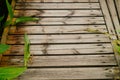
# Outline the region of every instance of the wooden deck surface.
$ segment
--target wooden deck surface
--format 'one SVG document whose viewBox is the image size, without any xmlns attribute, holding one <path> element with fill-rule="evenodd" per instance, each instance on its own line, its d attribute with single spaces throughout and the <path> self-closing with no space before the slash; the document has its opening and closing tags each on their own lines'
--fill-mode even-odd
<svg viewBox="0 0 120 80">
<path fill-rule="evenodd" d="M 33 60 L 31 64 L 29 64 L 28 69 L 25 73 L 18 78 L 18 80 L 73 80 L 112 80 L 119 79 L 119 72 L 118 65 L 115 54 L 112 47 L 111 41 L 108 36 L 105 35 L 100 33 L 88 32 L 87 30 L 88 28 L 102 31 L 103 32 L 107 32 L 111 34 L 116 34 L 116 30 L 118 29 L 119 24 L 117 24 L 118 19 L 116 17 L 112 18 L 111 15 L 115 15 L 116 13 L 112 13 L 109 7 L 110 7 L 109 4 L 113 4 L 112 3 L 106 0 L 18 0 L 15 4 L 14 11 L 14 18 L 16 18 L 22 16 L 30 16 L 39 18 L 39 21 L 35 22 L 28 22 L 20 24 L 17 26 L 12 26 L 8 28 L 7 29 L 8 32 L 6 37 L 5 34 L 2 40 L 2 41 L 10 45 L 11 46 L 10 50 L 6 52 L 7 53 L 2 56 L 2 59 L 0 63 L 2 67 L 2 65 L 10 65 L 14 66 L 15 65 L 19 66 L 23 65 L 24 42 L 24 34 L 27 33 L 29 38 L 31 42 L 30 49 L 33 56 Z M 115 39 L 117 39 L 117 36 L 111 36 Z M 114 6 L 112 6 L 112 9 L 114 9 Z M 5 29 L 4 33 L 4 35 L 6 31 Z"/>
</svg>

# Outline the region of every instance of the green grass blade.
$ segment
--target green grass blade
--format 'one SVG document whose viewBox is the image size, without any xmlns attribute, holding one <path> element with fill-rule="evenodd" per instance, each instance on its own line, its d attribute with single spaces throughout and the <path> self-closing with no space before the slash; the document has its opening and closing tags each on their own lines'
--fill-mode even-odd
<svg viewBox="0 0 120 80">
<path fill-rule="evenodd" d="M 25 33 L 24 38 L 25 42 L 24 51 L 24 66 L 27 66 L 28 60 L 29 62 L 30 54 L 30 41 L 27 35 Z"/>
<path fill-rule="evenodd" d="M 9 20 L 4 23 L 4 27 L 6 27 L 12 24 L 12 20 L 11 19 Z"/>
<path fill-rule="evenodd" d="M 0 44 L 0 54 L 2 54 L 7 50 L 11 47 L 10 46 L 5 44 Z"/>
<path fill-rule="evenodd" d="M 113 47 L 114 51 L 120 55 L 120 43 L 119 45 L 120 41 L 118 40 L 113 40 L 112 43 L 113 43 Z"/>
<path fill-rule="evenodd" d="M 0 80 L 11 80 L 19 76 L 20 75 L 24 72 L 26 72 L 24 71 L 28 68 L 24 67 L 0 67 Z"/>
<path fill-rule="evenodd" d="M 8 1 L 9 0 L 6 0 L 6 3 L 8 11 L 10 18 L 11 19 L 13 19 L 14 14 L 12 8 L 12 7 Z"/>
<path fill-rule="evenodd" d="M 0 23 L 4 18 L 4 16 L 1 16 L 0 19 Z"/>
<path fill-rule="evenodd" d="M 27 17 L 19 17 L 21 18 L 17 18 L 15 22 L 15 24 L 26 22 L 31 21 L 37 21 L 38 19 L 39 18 Z"/>
</svg>

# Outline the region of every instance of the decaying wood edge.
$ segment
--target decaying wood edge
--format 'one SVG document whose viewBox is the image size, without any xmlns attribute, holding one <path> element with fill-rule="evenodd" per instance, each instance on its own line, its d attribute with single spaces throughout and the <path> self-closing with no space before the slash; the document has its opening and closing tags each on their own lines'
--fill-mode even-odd
<svg viewBox="0 0 120 80">
<path fill-rule="evenodd" d="M 115 8 L 114 0 L 106 0 L 110 14 L 112 19 L 112 23 L 115 24 L 113 26 L 116 32 L 118 38 L 116 39 L 120 40 L 120 36 L 119 38 L 120 34 L 118 30 L 120 30 L 120 26 L 118 18 L 116 9 Z M 119 69 L 120 67 L 120 55 L 116 52 L 115 51 L 115 56 L 118 63 Z M 112 45 L 113 45 L 113 44 L 112 43 Z"/>
<path fill-rule="evenodd" d="M 8 26 L 4 28 L 1 40 L 1 44 L 6 44 L 6 41 L 9 30 L 10 26 Z M 11 4 L 13 8 L 13 11 L 15 6 L 16 0 L 12 0 Z M 0 61 L 1 63 L 2 56 L 1 54 L 0 57 Z M 8 16 L 7 20 L 9 20 L 10 17 Z M 7 50 L 4 54 L 8 53 L 8 52 Z"/>
<path fill-rule="evenodd" d="M 112 17 L 111 16 L 113 16 L 113 13 L 110 12 L 113 12 L 109 10 L 113 10 L 108 8 L 111 6 L 110 3 L 108 7 L 107 2 L 107 0 L 99 0 L 100 2 L 100 3 L 103 13 L 106 23 L 107 29 L 108 27 L 109 34 L 115 34 L 119 35 L 120 34 L 116 33 L 116 31 L 118 28 L 118 26 L 112 24 L 116 24 L 114 22 L 116 21 L 112 21 Z M 116 72 L 120 72 L 120 56 L 115 50 L 114 52 L 114 47 L 113 49 L 115 56 L 118 66 L 118 69 L 114 71 L 114 72 L 118 71 Z M 114 40 L 117 40 L 118 39 L 117 36 L 113 35 L 112 37 L 111 44 L 113 46 L 113 40 Z M 118 77 L 114 76 L 115 80 L 117 78 L 118 80 Z M 112 6 L 114 7 L 113 4 Z M 117 75 L 116 73 L 114 74 Z M 108 0 L 110 1 L 112 0 Z M 114 14 L 116 14 L 115 12 Z M 114 18 L 113 20 L 115 20 Z M 110 14 L 111 14 L 112 15 L 110 15 Z M 117 27 L 117 28 L 116 29 L 116 27 Z M 119 79 L 120 79 L 120 78 L 119 77 Z"/>
<path fill-rule="evenodd" d="M 114 25 L 114 28 L 115 28 L 116 32 L 117 33 L 117 36 L 120 36 L 120 33 L 119 32 L 120 31 L 120 24 L 119 23 L 117 12 L 115 6 L 114 0 L 107 0 L 108 9 L 108 8 L 112 19 L 112 21 Z M 119 31 L 118 30 L 119 30 Z M 119 37 L 118 37 L 119 38 Z"/>
</svg>

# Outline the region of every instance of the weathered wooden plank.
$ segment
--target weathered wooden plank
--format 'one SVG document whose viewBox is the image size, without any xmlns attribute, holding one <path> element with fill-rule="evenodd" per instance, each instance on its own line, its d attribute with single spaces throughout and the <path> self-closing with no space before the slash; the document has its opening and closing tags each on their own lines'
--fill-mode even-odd
<svg viewBox="0 0 120 80">
<path fill-rule="evenodd" d="M 111 48 L 111 44 L 107 43 L 106 44 L 102 43 L 97 43 L 99 44 L 73 44 L 63 45 L 65 44 L 61 45 L 63 44 L 59 45 L 52 45 L 48 44 L 44 45 L 31 45 L 31 50 L 43 50 L 45 46 L 49 46 L 47 48 L 48 50 L 57 49 L 74 49 L 72 48 L 76 49 L 77 48 L 78 49 L 83 48 L 81 49 L 85 48 L 85 49 L 89 48 L 87 49 L 92 48 L 104 48 L 102 49 L 107 48 Z M 13 48 L 16 48 L 14 47 L 19 48 L 21 48 L 19 44 L 18 46 L 19 47 L 15 47 L 18 45 L 13 45 Z"/>
<path fill-rule="evenodd" d="M 119 22 L 117 14 L 115 10 L 115 6 L 113 0 L 109 0 L 111 1 L 107 0 L 108 5 L 110 12 L 112 20 L 113 18 L 113 22 L 115 29 L 115 30 L 117 34 L 117 36 L 120 36 L 119 29 L 120 31 L 120 22 Z M 120 67 L 120 57 L 118 53 L 116 51 L 115 54 L 119 67 Z M 120 40 L 120 37 L 119 38 Z"/>
<path fill-rule="evenodd" d="M 16 3 L 16 5 L 15 9 L 95 9 L 93 8 L 97 9 L 100 9 L 99 3 L 23 3 L 25 4 L 20 3 Z"/>
<path fill-rule="evenodd" d="M 23 16 L 29 16 L 42 17 L 49 17 L 54 16 L 60 17 L 64 17 L 68 16 L 66 17 L 79 16 L 102 16 L 101 10 L 14 10 L 14 16 L 18 17 Z"/>
<path fill-rule="evenodd" d="M 45 33 L 43 34 L 48 33 L 91 33 L 87 31 L 85 31 L 89 28 L 102 31 L 103 32 L 107 32 L 106 26 L 104 25 L 74 25 L 72 26 L 17 26 L 16 29 L 15 33 L 12 33 L 12 29 L 13 29 L 11 26 L 9 34 L 25 34 L 23 33 L 32 34 L 38 34 Z"/>
<path fill-rule="evenodd" d="M 57 79 L 62 80 L 60 79 L 65 80 L 76 80 L 74 79 L 85 80 L 83 79 L 88 80 L 103 80 L 101 79 L 108 80 L 112 80 L 116 79 L 114 78 L 117 74 L 118 77 L 117 72 L 115 75 L 114 71 L 118 70 L 117 69 L 109 67 L 97 67 L 99 68 L 95 67 L 91 67 L 93 68 L 43 68 L 39 69 L 41 68 L 35 69 L 36 68 L 28 69 L 21 77 L 20 75 L 19 80 L 59 80 Z"/>
<path fill-rule="evenodd" d="M 114 1 L 112 0 L 107 0 L 107 3 L 110 11 L 111 17 L 113 21 L 114 27 L 115 25 L 115 29 L 116 31 L 118 36 L 120 36 L 120 34 L 118 30 L 120 30 L 120 23 L 118 19 L 117 13 L 115 8 Z"/>
<path fill-rule="evenodd" d="M 108 9 L 107 4 L 104 0 L 100 0 L 101 5 L 103 12 L 105 16 L 106 23 L 108 27 L 109 33 L 111 34 L 115 34 L 115 31 L 112 23 Z M 115 52 L 117 51 L 114 51 L 117 62 L 120 68 L 120 58 L 118 54 L 118 53 Z M 113 39 L 117 39 L 116 36 L 113 36 Z M 113 10 L 111 11 L 113 12 Z M 112 14 L 113 14 L 114 13 L 112 13 Z M 114 15 L 115 17 L 115 14 Z M 114 17 L 114 19 L 115 19 L 115 18 Z M 118 23 L 117 22 L 117 24 L 118 24 Z M 112 43 L 112 45 L 113 45 L 113 44 Z"/>
<path fill-rule="evenodd" d="M 31 44 L 34 43 L 38 44 L 41 43 L 84 43 L 99 42 L 110 42 L 109 38 L 105 35 L 103 34 L 74 34 L 70 35 L 72 34 L 68 35 L 64 35 L 58 34 L 60 35 L 28 35 L 29 38 L 31 42 Z M 24 42 L 24 35 L 9 35 L 7 39 L 7 44 L 23 44 Z"/>
<path fill-rule="evenodd" d="M 34 51 L 36 50 L 31 50 L 31 53 L 35 55 L 46 55 L 46 54 L 50 55 L 53 54 L 51 55 L 60 54 L 103 54 L 101 53 L 105 54 L 104 53 L 106 54 L 113 53 L 113 50 L 110 48 L 103 48 L 105 49 L 101 48 L 95 48 L 97 49 L 93 48 L 89 48 L 85 49 L 86 48 L 80 49 L 76 48 L 78 49 L 72 48 L 74 49 L 58 49 L 46 50 L 42 49 L 44 50 L 38 50 Z M 10 50 L 11 52 L 12 53 L 8 55 L 22 55 L 23 51 L 23 49 L 22 50 L 18 51 L 20 50 Z M 24 47 L 20 47 L 22 48 Z M 15 49 L 16 49 L 16 48 L 15 47 Z"/>
<path fill-rule="evenodd" d="M 57 45 L 32 45 L 30 46 L 30 50 L 31 54 L 37 55 L 56 54 L 97 54 L 101 53 L 99 54 L 104 53 L 113 53 L 112 47 L 111 44 L 105 44 L 99 43 L 97 44 L 71 44 L 63 45 L 65 44 Z M 11 45 L 10 54 L 11 55 L 21 55 L 24 53 L 24 49 L 23 47 L 25 46 L 21 45 Z"/>
<path fill-rule="evenodd" d="M 17 0 L 17 2 L 98 2 L 98 0 Z"/>
<path fill-rule="evenodd" d="M 33 56 L 33 64 L 29 64 L 29 67 L 41 67 L 56 66 L 115 66 L 117 65 L 115 60 L 114 58 L 114 54 L 110 54 L 106 55 L 73 55 L 69 56 L 71 55 L 67 56 Z M 8 60 L 2 61 L 5 62 L 9 62 L 9 64 L 20 65 L 22 66 L 23 64 L 23 56 L 19 57 L 21 56 L 10 56 L 10 59 Z M 8 56 L 4 56 L 4 58 L 6 57 Z"/>
<path fill-rule="evenodd" d="M 41 19 L 35 22 L 27 22 L 20 25 L 58 25 L 71 24 L 105 24 L 103 17 L 74 17 L 68 18 L 70 17 L 67 17 L 63 18 L 39 18 Z"/>
<path fill-rule="evenodd" d="M 120 0 L 115 0 L 115 1 L 117 8 L 119 19 L 120 22 Z"/>
<path fill-rule="evenodd" d="M 100 3 L 103 13 L 106 23 L 108 30 L 110 34 L 115 34 L 115 31 L 113 26 L 112 21 L 110 17 L 109 11 L 108 10 L 107 5 L 105 1 L 106 0 L 100 0 Z M 113 38 L 116 38 L 114 35 Z"/>
</svg>

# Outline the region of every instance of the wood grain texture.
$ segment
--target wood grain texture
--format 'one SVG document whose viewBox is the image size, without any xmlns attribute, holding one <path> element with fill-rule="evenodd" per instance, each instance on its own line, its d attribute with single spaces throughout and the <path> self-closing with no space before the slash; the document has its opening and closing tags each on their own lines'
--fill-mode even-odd
<svg viewBox="0 0 120 80">
<path fill-rule="evenodd" d="M 110 14 L 108 10 L 107 5 L 105 0 L 100 0 L 100 2 L 103 13 L 106 23 L 108 30 L 110 34 L 115 34 L 115 32 L 112 22 L 112 18 L 111 20 Z M 112 35 L 113 39 L 116 39 L 116 36 L 113 35 L 113 37 Z"/>
<path fill-rule="evenodd" d="M 13 33 L 12 32 L 12 28 L 13 30 L 12 26 L 10 29 L 9 34 L 25 34 L 23 33 L 32 34 L 49 34 L 54 33 L 54 34 L 58 33 L 62 34 L 63 33 L 90 33 L 92 32 L 88 32 L 87 29 L 90 28 L 96 30 L 100 30 L 102 32 L 107 32 L 106 26 L 104 25 L 72 25 L 66 26 L 68 25 L 64 26 L 20 26 L 16 27 L 16 31 Z"/>
<path fill-rule="evenodd" d="M 44 45 L 32 45 L 30 46 L 30 50 L 31 54 L 38 55 L 45 55 L 54 54 L 52 55 L 57 54 L 99 54 L 106 53 L 104 54 L 113 53 L 112 47 L 111 44 L 105 44 L 99 43 L 97 44 L 68 44 L 54 45 L 46 45 L 48 44 Z M 23 47 L 25 46 L 21 45 L 11 45 L 10 54 L 8 55 L 23 55 L 24 49 Z"/>
<path fill-rule="evenodd" d="M 114 56 L 112 53 L 111 55 L 109 54 L 107 55 L 73 55 L 69 56 L 71 55 L 65 56 L 33 56 L 32 58 L 33 62 L 32 60 L 33 63 L 28 65 L 30 66 L 28 67 L 48 67 L 53 66 L 57 67 L 64 66 L 88 66 L 86 67 L 93 66 L 91 67 L 96 66 L 115 66 L 117 65 L 115 61 Z M 22 66 L 23 64 L 23 57 L 17 56 L 10 56 L 10 59 L 2 62 L 9 62 L 9 64 Z M 5 59 L 5 56 L 4 57 Z"/>
<path fill-rule="evenodd" d="M 69 17 L 71 18 L 67 17 L 63 18 L 59 18 L 55 17 L 57 18 L 51 17 L 53 18 L 39 18 L 39 20 L 37 21 L 32 22 L 34 21 L 30 22 L 27 22 L 19 25 L 70 25 L 74 24 L 72 25 L 77 24 L 75 25 L 79 24 L 77 25 L 84 24 L 105 24 L 103 17 L 80 17 L 74 18 L 76 17 Z"/>
<path fill-rule="evenodd" d="M 115 5 L 113 0 L 107 0 L 108 8 L 110 11 L 111 17 L 113 21 L 113 23 L 114 25 L 118 36 L 120 36 L 120 34 L 118 30 L 120 30 L 120 22 L 119 22 L 116 10 Z"/>
<path fill-rule="evenodd" d="M 69 17 L 82 16 L 102 16 L 102 14 L 101 10 L 14 10 L 14 16 L 18 17 L 23 16 L 29 16 L 42 17 L 67 17 L 65 16 Z"/>
<path fill-rule="evenodd" d="M 98 0 L 17 0 L 17 2 L 98 2 Z"/>
<path fill-rule="evenodd" d="M 25 72 L 26 73 L 19 77 L 20 80 L 27 80 L 25 79 L 32 80 L 37 80 L 35 79 L 40 80 L 54 80 L 58 79 L 61 80 L 59 79 L 66 80 L 76 80 L 74 79 L 78 80 L 76 79 L 82 80 L 86 79 L 87 80 L 93 80 L 97 79 L 98 80 L 98 79 L 103 80 L 101 79 L 108 80 L 113 80 L 115 79 L 114 75 L 118 75 L 113 73 L 113 72 L 115 69 L 116 68 L 106 67 L 100 67 L 96 68 L 98 67 L 94 67 L 92 68 L 49 68 L 35 69 L 36 68 L 29 69 Z"/>
<path fill-rule="evenodd" d="M 115 80 L 119 79 L 119 72 L 117 67 L 118 65 L 115 58 L 113 49 L 112 48 L 111 40 L 106 35 L 95 32 L 89 32 L 88 29 L 99 30 L 102 32 L 110 32 L 108 33 L 113 34 L 115 33 L 111 18 L 105 0 L 50 0 L 17 0 L 15 9 L 14 14 L 15 14 L 14 19 L 21 16 L 30 16 L 34 17 L 39 18 L 39 21 L 21 23 L 17 25 L 16 29 L 15 30 L 14 26 L 9 27 L 9 32 L 5 42 L 11 46 L 9 50 L 8 49 L 8 54 L 4 54 L 0 63 L 0 65 L 19 66 L 23 65 L 24 61 L 23 62 L 24 48 L 24 41 L 23 37 L 25 33 L 27 33 L 30 40 L 30 51 L 31 55 L 33 55 L 30 59 L 31 63 L 29 63 L 28 68 L 29 69 L 15 80 Z"/>
<path fill-rule="evenodd" d="M 37 43 L 35 44 L 46 43 L 89 43 L 94 42 L 92 43 L 97 42 L 110 42 L 109 38 L 105 35 L 103 34 L 78 34 L 68 35 L 64 35 L 58 34 L 60 35 L 28 35 L 29 38 L 31 42 L 31 44 Z M 7 44 L 24 44 L 24 35 L 9 35 L 7 39 Z"/>
<path fill-rule="evenodd" d="M 20 3 L 16 3 L 16 5 L 15 9 L 100 9 L 99 3 L 26 3 L 22 4 Z"/>
<path fill-rule="evenodd" d="M 111 1 L 107 0 L 108 6 L 109 11 L 110 10 L 111 17 L 115 28 L 116 34 L 117 32 L 118 39 L 120 39 L 119 35 L 120 37 L 119 29 L 120 31 L 120 23 L 118 19 L 118 18 L 115 7 L 114 2 L 113 0 L 109 0 Z M 120 68 L 120 57 L 118 52 L 115 52 L 115 57 L 116 55 L 117 62 Z"/>
<path fill-rule="evenodd" d="M 115 0 L 116 5 L 117 7 L 118 15 L 119 17 L 118 16 L 120 22 L 120 0 Z"/>
</svg>

